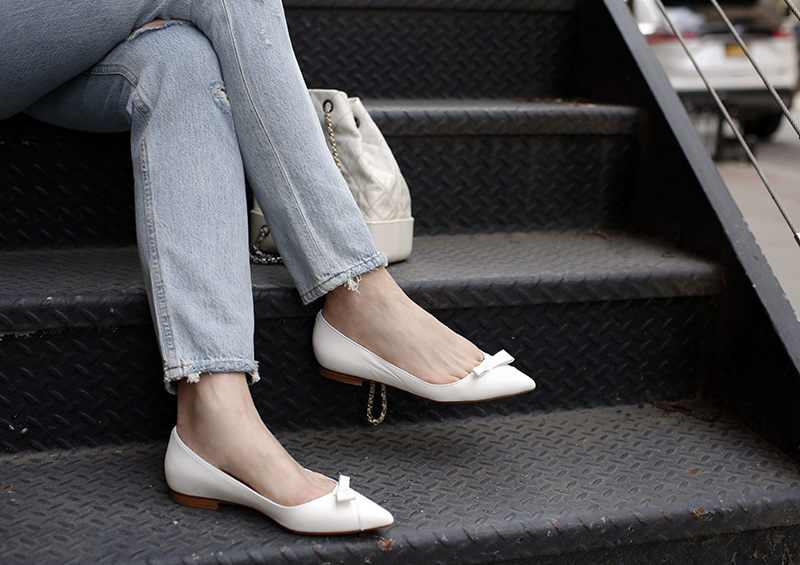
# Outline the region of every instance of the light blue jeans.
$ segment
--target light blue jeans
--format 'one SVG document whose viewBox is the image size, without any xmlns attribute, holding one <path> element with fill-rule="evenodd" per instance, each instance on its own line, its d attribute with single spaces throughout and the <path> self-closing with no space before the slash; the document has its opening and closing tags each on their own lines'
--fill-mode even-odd
<svg viewBox="0 0 800 565">
<path fill-rule="evenodd" d="M 22 111 L 44 121 L 86 131 L 130 131 L 134 172 L 138 245 L 169 391 L 182 377 L 194 381 L 204 372 L 247 372 L 254 382 L 258 377 L 253 347 L 254 319 L 247 242 L 245 175 L 263 209 L 277 246 L 306 304 L 346 282 L 385 263 L 385 255 L 378 253 L 358 209 L 328 150 L 291 46 L 280 0 L 50 0 L 46 1 L 4 0 L 0 22 L 0 119 Z M 161 26 L 138 29 L 155 18 L 172 20 Z"/>
</svg>

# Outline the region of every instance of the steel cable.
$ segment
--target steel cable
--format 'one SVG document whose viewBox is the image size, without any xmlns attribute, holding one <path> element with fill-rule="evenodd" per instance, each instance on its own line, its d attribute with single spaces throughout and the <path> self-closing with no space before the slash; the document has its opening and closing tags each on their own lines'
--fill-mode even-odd
<svg viewBox="0 0 800 565">
<path fill-rule="evenodd" d="M 737 139 L 751 162 L 787 224 L 792 231 L 795 242 L 800 246 L 800 234 L 780 201 L 747 143 L 740 132 L 733 119 L 714 88 L 713 88 L 690 51 L 681 33 L 674 24 L 665 7 L 662 0 L 656 0 L 659 9 L 689 58 Z"/>
<path fill-rule="evenodd" d="M 789 8 L 793 13 L 798 20 L 800 20 L 800 10 L 798 10 L 797 6 L 791 1 L 793 0 L 784 0 L 787 5 Z"/>
</svg>

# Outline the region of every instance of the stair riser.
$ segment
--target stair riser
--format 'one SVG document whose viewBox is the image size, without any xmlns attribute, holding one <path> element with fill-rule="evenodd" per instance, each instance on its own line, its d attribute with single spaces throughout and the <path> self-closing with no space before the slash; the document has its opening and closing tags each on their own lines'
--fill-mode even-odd
<svg viewBox="0 0 800 565">
<path fill-rule="evenodd" d="M 425 235 L 614 227 L 624 223 L 634 174 L 635 139 L 628 135 L 399 135 L 387 137 L 410 187 L 416 235 Z M 0 249 L 93 245 L 129 245 L 135 242 L 131 167 L 125 136 L 108 137 L 66 133 L 64 139 L 47 139 L 45 134 L 54 130 L 42 127 L 38 139 L 27 144 L 7 142 L 8 153 L 0 154 L 0 186 L 6 187 L 3 200 L 7 207 L 0 211 Z"/>
<path fill-rule="evenodd" d="M 27 121 L 16 120 L 12 123 L 0 122 L 0 196 L 0 249 L 70 247 L 85 245 L 115 246 L 133 244 L 135 240 L 133 196 L 133 177 L 128 134 L 82 134 Z"/>
<path fill-rule="evenodd" d="M 577 45 L 578 18 L 575 12 L 550 12 L 495 10 L 369 10 L 333 9 L 304 10 L 287 8 L 287 17 L 294 47 L 307 84 L 312 88 L 333 88 L 346 91 L 351 95 L 369 98 L 556 98 L 569 96 L 572 88 Z"/>
<path fill-rule="evenodd" d="M 456 234 L 617 227 L 625 222 L 635 167 L 635 139 L 628 135 L 600 136 L 545 135 L 541 136 L 453 136 L 387 137 L 411 191 L 416 235 Z"/>
<path fill-rule="evenodd" d="M 505 349 L 517 357 L 516 365 L 538 381 L 537 392 L 495 402 L 453 405 L 434 404 L 390 389 L 388 423 L 523 412 L 540 412 L 683 398 L 693 395 L 704 379 L 704 359 L 708 335 L 709 301 L 704 298 L 669 299 L 462 309 L 434 312 L 441 319 L 488 350 Z M 40 333 L 25 337 L 5 336 L 0 342 L 0 381 L 4 392 L 0 399 L 0 445 L 8 451 L 160 439 L 166 437 L 174 421 L 174 398 L 165 393 L 160 378 L 160 363 L 152 330 L 145 325 L 111 329 Z M 275 431 L 364 425 L 367 390 L 330 381 L 316 374 L 310 343 L 313 317 L 258 321 L 256 342 L 263 382 L 252 389 L 264 421 Z"/>
</svg>

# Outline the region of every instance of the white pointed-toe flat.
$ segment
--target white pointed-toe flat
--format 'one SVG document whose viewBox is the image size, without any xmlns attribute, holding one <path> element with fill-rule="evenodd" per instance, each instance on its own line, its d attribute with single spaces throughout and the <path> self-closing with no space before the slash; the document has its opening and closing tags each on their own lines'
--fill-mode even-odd
<svg viewBox="0 0 800 565">
<path fill-rule="evenodd" d="M 174 502 L 191 507 L 216 509 L 219 503 L 245 506 L 263 513 L 284 528 L 295 533 L 325 535 L 353 533 L 386 527 L 393 523 L 393 517 L 388 511 L 350 488 L 348 476 L 341 476 L 338 482 L 331 480 L 336 485 L 332 492 L 298 506 L 286 506 L 274 503 L 238 480 L 210 464 L 195 453 L 180 440 L 176 428 L 172 431 L 165 458 L 165 474 Z"/>
<path fill-rule="evenodd" d="M 327 322 L 320 311 L 317 316 L 312 339 L 314 352 L 322 375 L 331 379 L 349 384 L 360 385 L 365 381 L 385 384 L 405 391 L 420 397 L 443 403 L 470 402 L 499 399 L 535 390 L 535 381 L 510 365 L 514 358 L 503 350 L 492 356 L 484 353 L 484 360 L 465 377 L 454 383 L 440 384 L 431 384 L 386 361 L 341 333 Z"/>
</svg>

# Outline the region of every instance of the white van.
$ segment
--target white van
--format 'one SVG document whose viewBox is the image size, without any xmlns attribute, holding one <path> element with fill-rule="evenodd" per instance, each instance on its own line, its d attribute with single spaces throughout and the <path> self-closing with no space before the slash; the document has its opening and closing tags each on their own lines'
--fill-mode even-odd
<svg viewBox="0 0 800 565">
<path fill-rule="evenodd" d="M 671 19 L 679 29 L 698 64 L 733 116 L 738 119 L 745 133 L 766 139 L 776 131 L 781 122 L 782 112 L 719 15 L 707 0 L 663 0 Z M 720 0 L 720 5 L 744 40 L 746 45 L 788 108 L 798 88 L 798 42 L 795 16 L 787 16 L 788 10 L 783 0 Z M 653 0 L 629 0 L 635 19 L 690 113 L 712 112 L 713 101 L 700 77 Z"/>
</svg>

